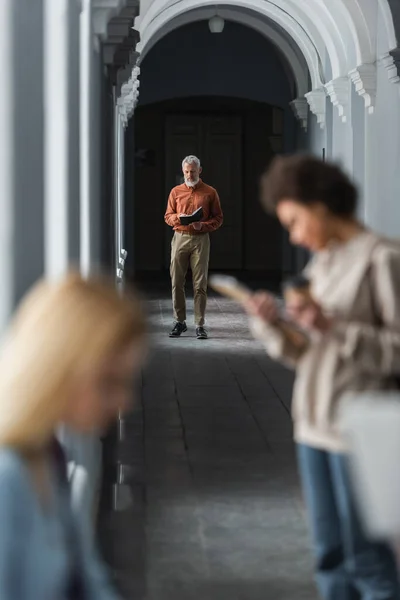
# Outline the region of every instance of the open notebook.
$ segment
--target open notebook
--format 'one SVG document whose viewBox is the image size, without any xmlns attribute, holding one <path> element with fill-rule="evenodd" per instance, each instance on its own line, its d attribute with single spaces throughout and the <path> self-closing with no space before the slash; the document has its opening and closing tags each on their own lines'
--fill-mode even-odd
<svg viewBox="0 0 400 600">
<path fill-rule="evenodd" d="M 203 217 L 203 209 L 204 208 L 200 207 L 191 214 L 189 215 L 181 215 L 179 216 L 180 220 L 180 223 L 185 226 L 186 226 L 192 223 L 200 221 Z"/>
<path fill-rule="evenodd" d="M 210 275 L 209 281 L 209 285 L 220 294 L 238 302 L 245 302 L 250 297 L 252 293 L 251 289 L 238 281 L 235 277 L 220 274 Z"/>
<path fill-rule="evenodd" d="M 340 411 L 341 425 L 350 445 L 351 455 L 351 468 L 357 497 L 366 528 L 370 535 L 378 539 L 390 539 L 400 536 L 400 392 L 369 392 L 350 396 L 344 400 Z"/>
</svg>

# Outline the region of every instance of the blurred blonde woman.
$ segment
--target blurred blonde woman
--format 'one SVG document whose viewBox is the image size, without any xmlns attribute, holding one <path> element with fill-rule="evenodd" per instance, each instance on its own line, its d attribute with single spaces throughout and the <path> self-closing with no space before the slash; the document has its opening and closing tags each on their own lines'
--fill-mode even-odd
<svg viewBox="0 0 400 600">
<path fill-rule="evenodd" d="M 79 275 L 71 274 L 59 283 L 40 282 L 22 304 L 4 339 L 0 357 L 0 600 L 113 600 L 117 598 L 110 586 L 105 571 L 85 534 L 86 529 L 71 511 L 62 452 L 53 436 L 58 424 L 63 423 L 82 433 L 90 433 L 103 429 L 115 419 L 119 410 L 127 409 L 131 399 L 134 378 L 142 363 L 145 338 L 145 323 L 138 301 L 131 297 L 120 297 L 112 286 L 101 280 L 83 280 Z"/>
</svg>

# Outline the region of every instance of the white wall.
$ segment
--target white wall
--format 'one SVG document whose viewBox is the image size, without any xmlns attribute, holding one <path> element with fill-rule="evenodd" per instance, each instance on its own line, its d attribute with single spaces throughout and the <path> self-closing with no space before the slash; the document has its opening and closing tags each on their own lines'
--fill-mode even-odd
<svg viewBox="0 0 400 600">
<path fill-rule="evenodd" d="M 400 96 L 399 84 L 394 85 L 388 81 L 386 69 L 380 64 L 378 68 L 378 84 L 376 113 L 368 149 L 371 154 L 371 161 L 375 166 L 376 179 L 375 188 L 376 198 L 371 198 L 366 209 L 366 220 L 368 224 L 381 232 L 391 236 L 400 237 Z"/>
<path fill-rule="evenodd" d="M 400 83 L 393 83 L 389 81 L 388 72 L 382 60 L 378 60 L 377 69 L 377 85 L 376 108 L 375 114 L 371 120 L 371 130 L 367 149 L 371 156 L 369 165 L 374 172 L 375 181 L 370 184 L 374 186 L 374 198 L 370 197 L 366 210 L 366 220 L 368 224 L 386 235 L 400 237 Z M 378 58 L 387 50 L 386 33 L 382 18 L 378 19 L 377 52 Z"/>
<path fill-rule="evenodd" d="M 1 280 L 0 303 L 0 334 L 3 331 L 16 304 L 26 291 L 43 272 L 44 264 L 43 224 L 44 220 L 43 181 L 43 43 L 42 0 L 5 0 L 0 3 L 0 53 L 2 57 L 2 88 L 0 96 L 0 207 L 1 214 L 0 233 L 0 276 Z"/>
<path fill-rule="evenodd" d="M 327 158 L 340 162 L 353 178 L 360 192 L 360 200 L 359 217 L 375 230 L 391 237 L 400 237 L 400 82 L 396 83 L 389 81 L 388 71 L 382 58 L 389 50 L 388 34 L 384 20 L 379 10 L 377 11 L 376 48 L 376 100 L 373 96 L 374 109 L 372 113 L 366 108 L 364 97 L 360 97 L 349 77 L 349 93 L 343 105 L 347 120 L 343 124 L 336 107 L 332 105 L 331 99 L 327 95 L 325 122 L 325 139 L 316 122 L 316 117 L 312 114 L 309 119 L 308 149 L 320 157 L 325 142 Z M 371 82 L 365 80 L 367 89 Z M 328 65 L 324 64 L 326 73 Z"/>
<path fill-rule="evenodd" d="M 318 124 L 316 116 L 313 113 L 309 112 L 308 116 L 307 139 L 307 150 L 310 151 L 317 156 L 322 158 L 324 148 L 326 154 L 326 128 L 323 128 Z"/>
<path fill-rule="evenodd" d="M 353 139 L 352 140 L 352 157 L 353 175 L 354 181 L 359 190 L 360 196 L 360 201 L 358 215 L 363 221 L 365 217 L 365 209 L 366 173 L 365 169 L 366 165 L 365 148 L 365 134 L 366 120 L 368 116 L 363 98 L 358 94 L 353 86 L 351 86 L 351 105 L 349 113 L 349 118 L 351 118 Z"/>
<path fill-rule="evenodd" d="M 347 123 L 342 123 L 337 110 L 327 97 L 325 129 L 321 130 L 314 115 L 309 116 L 308 143 L 308 150 L 321 157 L 322 148 L 326 148 L 326 159 L 338 161 L 352 177 L 360 192 L 359 216 L 367 225 L 381 233 L 393 237 L 400 237 L 400 84 L 394 84 L 389 81 L 386 68 L 379 61 L 377 71 L 377 92 L 375 112 L 369 115 L 365 107 L 363 98 L 359 96 L 353 86 L 349 100 Z"/>
</svg>

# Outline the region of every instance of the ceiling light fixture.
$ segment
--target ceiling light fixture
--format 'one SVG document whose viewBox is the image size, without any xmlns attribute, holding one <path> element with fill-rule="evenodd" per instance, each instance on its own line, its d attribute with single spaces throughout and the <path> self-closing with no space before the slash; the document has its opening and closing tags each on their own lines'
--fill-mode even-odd
<svg viewBox="0 0 400 600">
<path fill-rule="evenodd" d="M 216 12 L 214 16 L 209 19 L 208 23 L 210 32 L 213 33 L 222 33 L 224 29 L 225 24 L 225 20 L 220 16 L 219 16 L 217 12 L 217 8 L 216 7 Z"/>
</svg>

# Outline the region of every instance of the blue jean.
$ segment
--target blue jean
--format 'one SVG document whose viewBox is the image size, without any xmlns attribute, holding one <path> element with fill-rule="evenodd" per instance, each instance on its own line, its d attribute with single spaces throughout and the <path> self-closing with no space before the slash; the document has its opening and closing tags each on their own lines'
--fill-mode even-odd
<svg viewBox="0 0 400 600">
<path fill-rule="evenodd" d="M 400 588 L 394 555 L 388 546 L 368 540 L 363 531 L 352 495 L 346 455 L 323 451 L 304 445 L 298 445 L 298 461 L 304 496 L 308 511 L 316 561 L 316 578 L 321 597 L 325 600 L 400 600 Z"/>
</svg>

